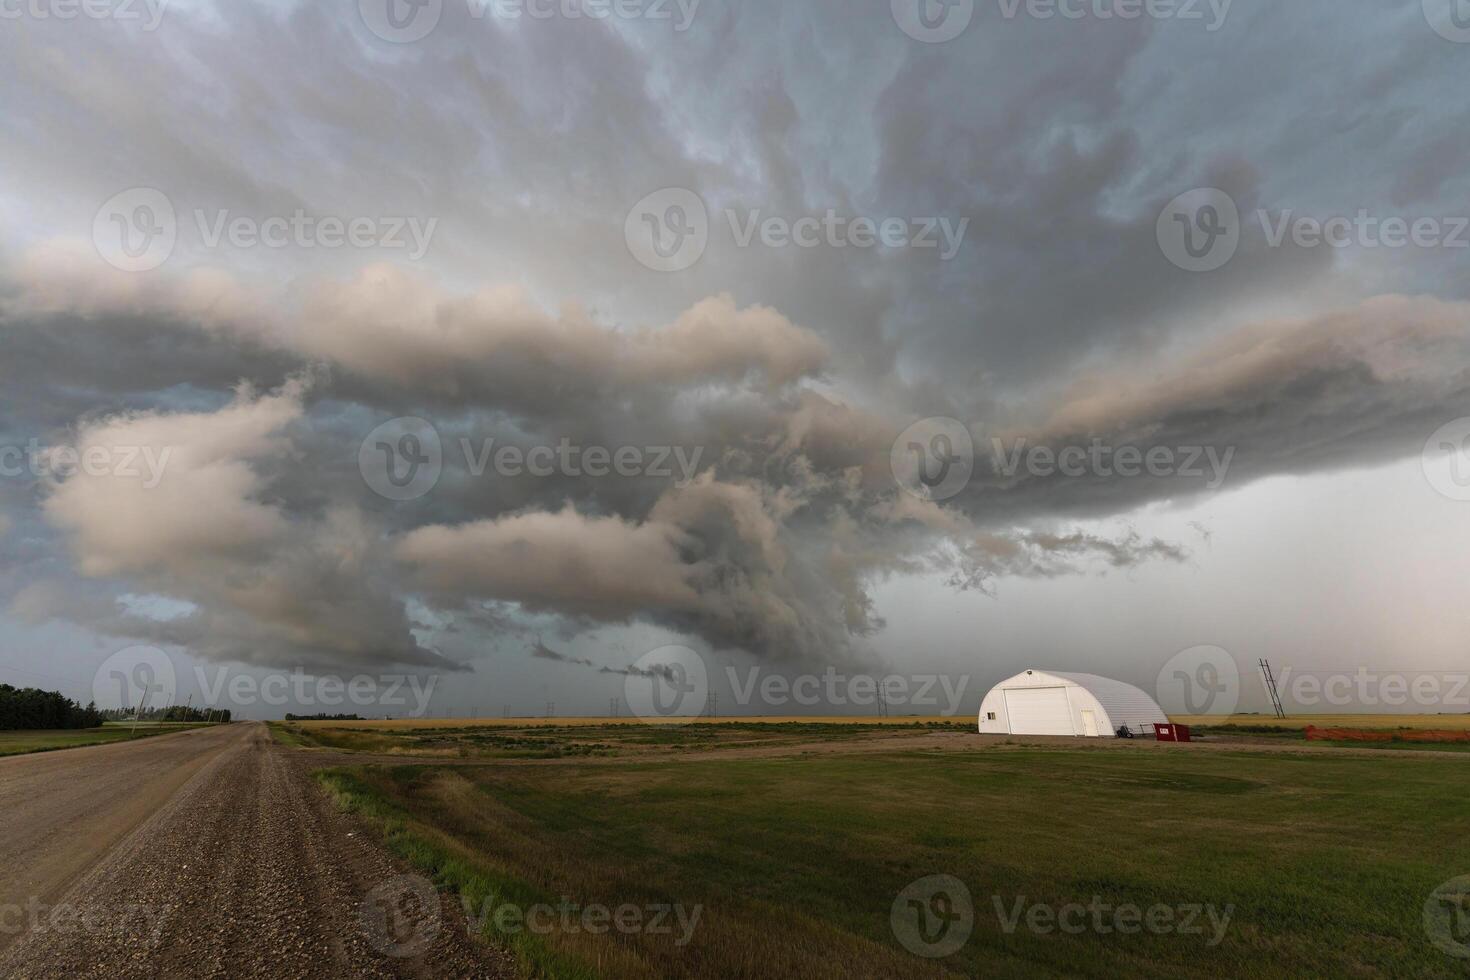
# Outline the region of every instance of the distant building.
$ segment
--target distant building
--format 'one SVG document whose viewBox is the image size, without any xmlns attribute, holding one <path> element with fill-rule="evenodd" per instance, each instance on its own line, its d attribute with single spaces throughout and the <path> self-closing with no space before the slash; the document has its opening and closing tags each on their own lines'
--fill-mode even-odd
<svg viewBox="0 0 1470 980">
<path fill-rule="evenodd" d="M 986 734 L 1050 735 L 1085 737 L 1115 737 L 1121 727 L 1136 735 L 1154 736 L 1154 724 L 1168 724 L 1168 718 L 1154 700 L 1142 690 L 1120 681 L 1090 674 L 1028 670 L 996 685 L 984 698 L 979 713 L 979 733 Z"/>
</svg>

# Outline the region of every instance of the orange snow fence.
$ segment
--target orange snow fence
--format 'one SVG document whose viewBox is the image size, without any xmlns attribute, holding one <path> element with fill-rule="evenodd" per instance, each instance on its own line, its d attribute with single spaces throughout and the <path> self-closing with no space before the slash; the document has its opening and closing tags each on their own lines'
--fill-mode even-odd
<svg viewBox="0 0 1470 980">
<path fill-rule="evenodd" d="M 1401 741 L 1406 742 L 1470 742 L 1470 730 L 1424 730 L 1374 731 L 1354 729 L 1330 728 L 1318 728 L 1314 726 L 1307 726 L 1305 732 L 1307 740 L 1379 742 Z"/>
</svg>

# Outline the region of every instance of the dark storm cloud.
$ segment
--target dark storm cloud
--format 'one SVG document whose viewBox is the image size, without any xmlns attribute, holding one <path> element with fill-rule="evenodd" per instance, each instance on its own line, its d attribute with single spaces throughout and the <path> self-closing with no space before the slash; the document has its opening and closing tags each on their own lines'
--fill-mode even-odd
<svg viewBox="0 0 1470 980">
<path fill-rule="evenodd" d="M 1189 275 L 1163 258 L 1154 225 L 1165 202 L 1196 185 L 1226 189 L 1243 210 L 1411 202 L 1431 211 L 1463 189 L 1453 165 L 1463 141 L 1424 123 L 1419 107 L 1459 64 L 1426 28 L 1394 13 L 1366 15 L 1361 31 L 1382 39 L 1364 79 L 1308 43 L 1296 56 L 1322 77 L 1288 92 L 1281 52 L 1243 26 L 1331 16 L 1325 3 L 1279 12 L 1238 0 L 1232 24 L 1212 41 L 1152 25 L 1001 22 L 986 14 L 952 44 L 925 46 L 902 36 L 881 4 L 869 17 L 837 4 L 710 7 L 685 35 L 592 20 L 504 25 L 449 2 L 441 28 L 418 45 L 392 46 L 370 36 L 350 5 L 222 5 L 207 16 L 180 9 L 149 37 L 90 23 L 26 23 L 0 36 L 0 77 L 25 95 L 0 115 L 1 208 L 10 221 L 0 295 L 0 430 L 53 445 L 172 446 L 176 462 L 151 492 L 99 475 L 33 480 L 3 503 L 5 562 L 44 554 L 47 585 L 0 578 L 18 616 L 74 619 L 102 633 L 186 646 L 205 658 L 263 664 L 452 666 L 431 641 L 435 629 L 520 634 L 529 618 L 552 619 L 567 633 L 613 624 L 655 624 L 715 648 L 810 662 L 865 658 L 885 619 L 872 590 L 888 578 L 927 572 L 987 592 L 1001 576 L 1048 577 L 1186 560 L 1179 543 L 1068 524 L 1260 479 L 1402 458 L 1467 402 L 1467 313 L 1439 258 L 1363 271 L 1327 249 L 1273 248 L 1249 221 L 1237 256 L 1218 273 Z M 375 249 L 207 249 L 193 211 L 262 217 L 300 210 L 337 217 L 404 215 L 438 222 L 423 263 Z M 969 222 L 951 260 L 917 250 L 739 247 L 726 214 L 796 217 L 824 213 Z M 680 447 L 701 452 L 690 478 L 475 475 L 459 447 L 502 446 Z M 88 239 L 98 206 L 130 185 L 163 189 L 180 215 L 180 244 L 162 270 L 129 276 L 101 266 Z M 1225 476 L 1001 473 L 992 446 L 1210 449 L 1231 453 Z M 675 276 L 640 267 L 622 240 L 629 207 L 658 187 L 688 187 L 710 207 L 711 241 L 701 261 Z M 447 450 L 435 492 L 405 504 L 375 496 L 358 469 L 358 447 L 379 422 L 407 414 L 432 420 Z M 928 414 L 959 418 L 974 438 L 976 471 L 964 493 L 936 504 L 899 489 L 889 466 L 896 435 Z M 116 597 L 142 590 L 185 600 L 193 611 L 169 621 L 133 616 Z M 1314 104 L 1334 86 L 1360 93 L 1350 112 Z M 1198 77 L 1218 62 L 1235 89 Z M 538 644 L 531 659 L 578 661 Z"/>
</svg>

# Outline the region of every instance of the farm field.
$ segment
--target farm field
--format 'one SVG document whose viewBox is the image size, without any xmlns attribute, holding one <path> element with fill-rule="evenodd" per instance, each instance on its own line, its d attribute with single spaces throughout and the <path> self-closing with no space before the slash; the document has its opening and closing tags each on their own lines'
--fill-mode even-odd
<svg viewBox="0 0 1470 980">
<path fill-rule="evenodd" d="M 1145 745 L 1099 750 L 950 737 L 945 748 L 915 748 L 871 732 L 837 755 L 817 751 L 847 728 L 806 722 L 752 753 L 739 741 L 693 749 L 708 735 L 698 726 L 656 730 L 668 743 L 643 755 L 485 759 L 451 764 L 345 765 L 320 771 L 317 779 L 443 889 L 457 890 L 473 912 L 546 904 L 575 911 L 588 905 L 673 908 L 670 932 L 502 929 L 492 914 L 479 926 L 488 938 L 513 948 L 526 974 L 553 977 L 749 977 L 1130 976 L 1134 977 L 1463 976 L 1463 963 L 1439 950 L 1425 930 L 1425 907 L 1438 885 L 1470 871 L 1470 765 L 1458 754 L 1435 758 L 1238 748 L 1215 752 Z M 922 957 L 905 948 L 894 928 L 894 913 L 923 907 L 932 935 L 962 940 L 942 956 Z M 906 889 L 938 874 L 954 878 L 943 902 L 909 906 Z M 577 725 L 545 729 L 541 737 L 578 745 Z M 1106 926 L 1062 929 L 1056 917 L 1071 913 Z M 482 726 L 462 726 L 439 737 L 473 742 Z M 725 734 L 735 741 L 758 737 L 736 722 Z"/>
<path fill-rule="evenodd" d="M 770 720 L 706 719 L 694 724 L 642 724 L 635 721 L 604 719 L 576 719 L 560 725 L 546 719 L 517 724 L 509 721 L 435 720 L 425 725 L 412 721 L 376 722 L 305 722 L 271 723 L 279 740 L 292 744 L 400 755 L 452 757 L 547 758 L 574 756 L 605 756 L 665 752 L 695 752 L 715 749 L 770 748 L 820 740 L 825 743 L 878 737 L 947 732 L 970 732 L 974 727 L 968 720 L 858 719 L 833 723 L 823 719 L 776 719 Z"/>
<path fill-rule="evenodd" d="M 125 741 L 204 726 L 191 723 L 150 723 L 139 723 L 135 734 L 130 723 L 106 723 L 101 728 L 72 730 L 0 731 L 0 756 L 14 755 Z"/>
<path fill-rule="evenodd" d="M 1395 729 L 1399 728 L 1457 730 L 1470 729 L 1470 714 L 1341 714 L 1293 715 L 1283 719 L 1267 715 L 1254 714 L 1223 716 L 1172 716 L 1173 721 L 1186 725 L 1212 727 L 1224 725 L 1247 726 L 1259 726 L 1287 729 L 1303 729 L 1308 726 L 1371 729 Z"/>
</svg>

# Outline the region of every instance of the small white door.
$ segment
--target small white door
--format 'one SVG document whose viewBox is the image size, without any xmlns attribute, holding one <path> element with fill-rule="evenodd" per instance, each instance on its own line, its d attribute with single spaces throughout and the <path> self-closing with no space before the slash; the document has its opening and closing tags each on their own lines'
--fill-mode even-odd
<svg viewBox="0 0 1470 980">
<path fill-rule="evenodd" d="M 1098 731 L 1097 724 L 1094 712 L 1089 709 L 1082 709 L 1081 714 L 1083 732 L 1086 737 L 1098 737 Z"/>
</svg>

